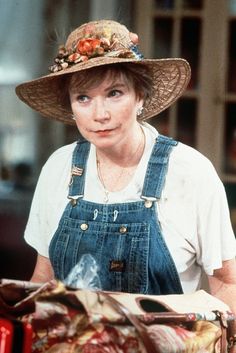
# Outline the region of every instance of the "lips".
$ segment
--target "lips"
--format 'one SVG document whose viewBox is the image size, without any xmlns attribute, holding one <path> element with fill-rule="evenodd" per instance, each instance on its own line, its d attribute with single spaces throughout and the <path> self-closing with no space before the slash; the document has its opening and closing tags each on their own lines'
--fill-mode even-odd
<svg viewBox="0 0 236 353">
<path fill-rule="evenodd" d="M 110 133 L 116 130 L 118 127 L 113 127 L 115 128 L 110 128 L 95 130 L 92 131 L 97 134 Z"/>
<path fill-rule="evenodd" d="M 116 128 L 105 128 L 107 129 L 102 129 L 96 130 L 93 132 L 99 132 L 108 131 L 112 131 Z"/>
<path fill-rule="evenodd" d="M 96 134 L 100 136 L 106 136 L 110 134 L 110 133 L 114 131 L 114 129 L 108 129 L 104 130 L 99 130 L 95 131 Z"/>
<path fill-rule="evenodd" d="M 92 129 L 90 130 L 89 131 L 98 136 L 106 136 L 110 135 L 114 132 L 116 132 L 120 129 L 121 125 L 120 125 L 110 128 L 103 129 L 93 130 Z"/>
</svg>

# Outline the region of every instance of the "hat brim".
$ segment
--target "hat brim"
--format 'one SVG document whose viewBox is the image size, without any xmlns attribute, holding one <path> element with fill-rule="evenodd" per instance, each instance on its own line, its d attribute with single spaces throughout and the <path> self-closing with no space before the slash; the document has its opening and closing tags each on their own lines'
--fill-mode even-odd
<svg viewBox="0 0 236 353">
<path fill-rule="evenodd" d="M 153 76 L 153 94 L 149 101 L 144 104 L 142 116 L 142 121 L 157 115 L 168 107 L 181 96 L 187 87 L 191 76 L 191 70 L 187 61 L 180 58 L 154 59 L 144 59 L 140 60 L 127 58 L 107 57 L 97 57 L 92 59 L 72 66 L 65 69 L 19 85 L 16 88 L 16 94 L 25 103 L 45 117 L 58 120 L 64 123 L 74 125 L 75 123 L 72 117 L 72 112 L 61 104 L 59 97 L 60 81 L 62 76 L 85 70 L 93 67 L 107 65 L 117 63 L 121 63 L 144 64 L 149 66 Z"/>
</svg>

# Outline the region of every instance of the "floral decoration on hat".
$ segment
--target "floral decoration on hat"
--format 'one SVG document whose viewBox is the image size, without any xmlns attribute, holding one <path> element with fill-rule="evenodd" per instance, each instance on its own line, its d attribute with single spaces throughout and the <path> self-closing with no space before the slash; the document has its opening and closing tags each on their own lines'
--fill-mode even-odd
<svg viewBox="0 0 236 353">
<path fill-rule="evenodd" d="M 138 41 L 138 36 L 130 32 L 131 43 L 129 47 L 127 48 L 118 40 L 114 32 L 110 37 L 105 37 L 103 36 L 99 38 L 99 36 L 93 37 L 87 30 L 85 38 L 80 39 L 73 44 L 72 48 L 68 50 L 63 44 L 59 48 L 58 54 L 54 60 L 55 64 L 49 67 L 49 70 L 53 73 L 57 72 L 77 63 L 83 62 L 95 57 L 104 56 L 110 57 L 129 58 L 133 58 L 139 60 L 143 59 L 143 55 L 139 52 L 136 42 Z"/>
</svg>

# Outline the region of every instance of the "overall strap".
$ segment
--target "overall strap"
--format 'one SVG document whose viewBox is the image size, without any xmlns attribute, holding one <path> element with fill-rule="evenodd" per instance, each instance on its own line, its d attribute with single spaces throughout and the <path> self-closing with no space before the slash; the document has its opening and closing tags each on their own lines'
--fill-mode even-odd
<svg viewBox="0 0 236 353">
<path fill-rule="evenodd" d="M 71 179 L 69 186 L 69 193 L 68 198 L 71 199 L 77 200 L 78 198 L 82 198 L 84 194 L 84 189 L 86 169 L 86 164 L 90 149 L 90 143 L 85 140 L 81 140 L 83 141 L 78 141 L 76 146 L 73 152 L 72 160 Z"/>
<path fill-rule="evenodd" d="M 177 145 L 178 142 L 168 137 L 162 135 L 158 135 L 157 139 L 152 151 L 148 164 L 141 198 L 153 200 L 160 199 L 165 180 L 168 166 L 169 158 L 172 148 Z"/>
</svg>

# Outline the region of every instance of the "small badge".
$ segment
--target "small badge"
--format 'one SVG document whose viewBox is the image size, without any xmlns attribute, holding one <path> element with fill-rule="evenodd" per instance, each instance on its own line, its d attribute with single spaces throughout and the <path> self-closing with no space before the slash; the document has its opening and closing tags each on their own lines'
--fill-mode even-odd
<svg viewBox="0 0 236 353">
<path fill-rule="evenodd" d="M 83 173 L 84 169 L 82 168 L 77 167 L 74 165 L 73 164 L 71 171 L 71 178 L 69 184 L 69 186 L 73 184 L 73 176 L 81 176 Z"/>
<path fill-rule="evenodd" d="M 74 164 L 71 171 L 71 175 L 81 176 L 83 173 L 83 168 L 76 167 Z"/>
<path fill-rule="evenodd" d="M 112 272 L 124 272 L 125 270 L 125 261 L 117 260 L 111 260 L 110 263 L 109 270 Z"/>
</svg>

